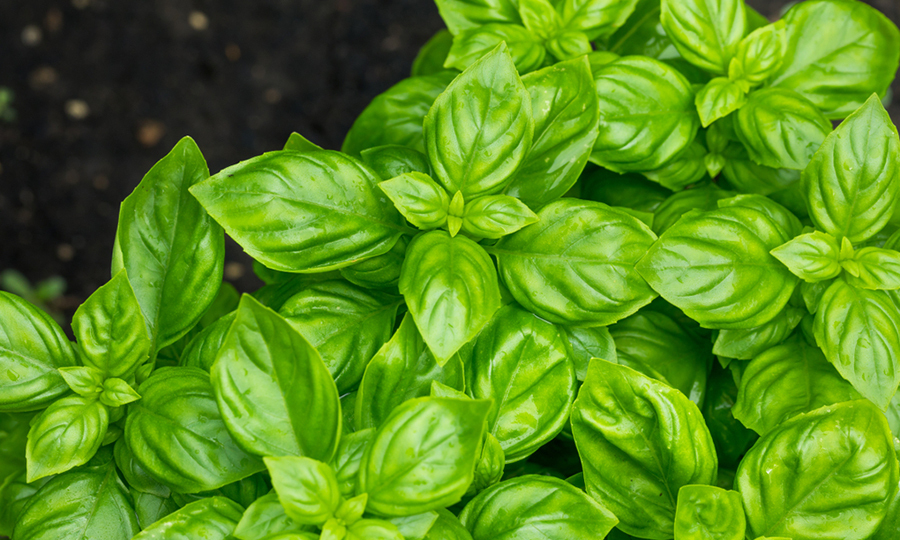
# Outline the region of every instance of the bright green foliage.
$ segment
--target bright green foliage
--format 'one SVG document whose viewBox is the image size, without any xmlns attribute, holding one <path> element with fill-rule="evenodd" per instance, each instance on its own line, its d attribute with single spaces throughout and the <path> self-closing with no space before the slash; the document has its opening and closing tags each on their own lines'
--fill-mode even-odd
<svg viewBox="0 0 900 540">
<path fill-rule="evenodd" d="M 675 521 L 675 540 L 743 540 L 746 524 L 740 493 L 706 485 L 689 485 L 679 488 Z"/>
</svg>

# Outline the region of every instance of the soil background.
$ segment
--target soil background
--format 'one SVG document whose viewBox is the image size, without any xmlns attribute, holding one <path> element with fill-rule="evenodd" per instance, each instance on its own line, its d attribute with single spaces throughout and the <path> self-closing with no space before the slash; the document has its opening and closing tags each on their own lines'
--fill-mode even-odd
<svg viewBox="0 0 900 540">
<path fill-rule="evenodd" d="M 238 161 L 281 147 L 293 130 L 326 148 L 338 149 L 349 126 L 373 97 L 408 75 L 413 58 L 426 40 L 444 25 L 432 0 L 1 0 L 0 5 L 0 85 L 13 89 L 16 118 L 0 122 L 0 271 L 12 267 L 35 281 L 61 275 L 68 283 L 68 292 L 56 306 L 70 315 L 81 301 L 107 280 L 119 205 L 146 173 L 185 134 L 195 138 L 213 173 Z M 226 257 L 226 277 L 245 292 L 258 286 L 247 256 L 230 240 Z M 749 4 L 771 19 L 788 3 L 782 0 L 748 0 Z M 900 18 L 900 0 L 868 1 L 897 23 Z M 900 105 L 890 107 L 895 123 L 900 123 Z M 900 102 L 900 85 L 894 83 L 895 94 Z"/>
</svg>

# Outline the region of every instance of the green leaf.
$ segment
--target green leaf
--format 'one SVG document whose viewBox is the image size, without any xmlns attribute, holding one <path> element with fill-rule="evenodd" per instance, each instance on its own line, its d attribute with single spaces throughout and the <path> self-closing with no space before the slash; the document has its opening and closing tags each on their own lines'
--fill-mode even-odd
<svg viewBox="0 0 900 540">
<path fill-rule="evenodd" d="M 410 172 L 379 183 L 378 187 L 389 197 L 399 212 L 412 224 L 422 230 L 434 229 L 442 226 L 447 220 L 447 213 L 450 202 L 450 198 L 446 191 L 426 174 L 415 172 Z"/>
<path fill-rule="evenodd" d="M 792 273 L 807 282 L 815 282 L 832 279 L 841 273 L 841 265 L 840 248 L 836 238 L 830 234 L 816 231 L 793 238 L 788 242 L 772 250 L 771 254 L 784 264 Z"/>
<path fill-rule="evenodd" d="M 750 362 L 743 373 L 733 411 L 734 416 L 745 425 L 763 436 L 785 421 L 801 413 L 806 413 L 824 406 L 859 399 L 860 395 L 853 389 L 852 385 L 842 378 L 817 347 L 808 345 L 804 340 L 798 338 L 766 350 Z"/>
<path fill-rule="evenodd" d="M 177 493 L 192 493 L 214 490 L 263 470 L 263 464 L 239 448 L 226 428 L 215 400 L 209 374 L 197 368 L 181 367 L 159 368 L 137 389 L 143 398 L 130 406 L 126 420 L 124 436 L 139 465 L 155 478 Z"/>
<path fill-rule="evenodd" d="M 770 195 L 799 186 L 800 176 L 800 171 L 791 169 L 779 169 L 763 166 L 753 161 L 743 144 L 736 142 L 730 142 L 721 154 L 726 161 L 721 173 L 727 181 L 735 190 L 745 193 L 754 193 L 764 195 Z M 805 201 L 803 205 L 805 210 Z"/>
<path fill-rule="evenodd" d="M 247 507 L 232 534 L 236 538 L 240 540 L 256 540 L 263 539 L 280 534 L 299 530 L 303 527 L 295 523 L 286 513 L 275 490 L 261 497 Z"/>
<path fill-rule="evenodd" d="M 262 456 L 304 456 L 328 461 L 335 452 L 341 430 L 341 419 L 338 393 L 329 371 L 312 345 L 282 317 L 246 295 L 242 298 L 235 320 L 211 370 L 212 387 L 224 423 L 239 445 L 251 453 Z"/>
<path fill-rule="evenodd" d="M 749 30 L 744 4 L 741 0 L 661 0 L 660 22 L 680 54 L 689 62 L 708 72 L 721 75 L 727 73 L 729 63 L 736 53 L 739 44 Z"/>
<path fill-rule="evenodd" d="M 755 30 L 741 40 L 738 46 L 736 53 L 729 65 L 728 75 L 731 80 L 738 82 L 744 82 L 749 86 L 756 86 L 763 83 L 769 78 L 781 67 L 786 51 L 785 33 L 783 23 L 777 23 L 767 25 Z"/>
<path fill-rule="evenodd" d="M 674 533 L 677 540 L 745 540 L 746 521 L 739 493 L 707 485 L 689 485 L 679 488 Z"/>
<path fill-rule="evenodd" d="M 77 365 L 76 355 L 73 347 L 60 327 L 52 318 L 20 297 L 0 291 L 0 363 L 3 367 L 0 371 L 0 412 L 22 412 L 42 409 L 67 392 L 69 388 L 57 368 Z"/>
<path fill-rule="evenodd" d="M 506 463 L 506 456 L 503 448 L 499 440 L 490 433 L 486 433 L 485 438 L 478 461 L 476 463 L 473 481 L 466 493 L 467 496 L 472 496 L 478 494 L 483 490 L 499 482 L 503 476 Z M 431 395 L 435 395 L 433 391 Z"/>
<path fill-rule="evenodd" d="M 783 342 L 793 331 L 798 325 L 806 312 L 803 308 L 794 308 L 789 305 L 771 320 L 759 326 L 747 329 L 727 329 L 719 331 L 713 347 L 713 353 L 717 356 L 749 361 L 768 349 Z"/>
<path fill-rule="evenodd" d="M 337 280 L 322 282 L 311 286 L 293 296 L 280 308 L 279 313 L 317 349 L 341 393 L 354 388 L 360 381 L 367 365 L 382 345 L 391 338 L 398 308 L 402 302 L 402 297 L 375 291 L 368 291 L 342 281 Z"/>
<path fill-rule="evenodd" d="M 812 219 L 818 228 L 839 238 L 846 235 L 852 243 L 860 243 L 870 238 L 887 224 L 896 208 L 900 191 L 896 178 L 900 175 L 900 139 L 896 128 L 876 96 L 871 96 L 862 107 L 852 114 L 826 138 L 803 173 L 802 180 Z"/>
<path fill-rule="evenodd" d="M 712 362 L 711 348 L 707 340 L 701 340 L 668 315 L 650 310 L 643 310 L 609 327 L 609 332 L 616 346 L 616 363 L 629 367 L 642 374 L 665 383 L 679 390 L 690 399 L 699 405 L 703 403 L 706 389 L 708 367 Z"/>
<path fill-rule="evenodd" d="M 715 446 L 719 462 L 719 475 L 718 486 L 730 488 L 732 483 L 722 484 L 723 477 L 722 469 L 736 467 L 746 451 L 759 436 L 747 428 L 733 416 L 732 411 L 738 392 L 733 371 L 716 364 L 712 368 L 707 385 L 707 392 L 701 410 Z"/>
<path fill-rule="evenodd" d="M 733 197 L 736 193 L 719 188 L 716 184 L 709 183 L 672 194 L 661 203 L 654 211 L 654 220 L 653 231 L 660 236 L 679 220 L 683 215 L 692 210 L 700 210 L 705 211 L 717 209 L 719 200 Z"/>
<path fill-rule="evenodd" d="M 464 388 L 464 371 L 460 359 L 455 355 L 442 365 L 438 363 L 426 345 L 411 316 L 407 314 L 394 335 L 369 362 L 359 387 L 356 403 L 355 428 L 361 429 L 380 426 L 396 407 L 410 399 L 429 395 L 432 381 L 438 382 L 459 390 Z"/>
<path fill-rule="evenodd" d="M 100 370 L 93 367 L 74 366 L 59 368 L 59 372 L 71 390 L 81 396 L 95 398 L 102 392 L 102 385 L 105 379 L 104 373 Z"/>
<path fill-rule="evenodd" d="M 617 356 L 616 347 L 609 330 L 605 327 L 596 327 L 590 328 L 580 327 L 558 326 L 560 334 L 564 341 L 568 356 L 572 361 L 575 368 L 576 377 L 577 381 L 583 381 L 587 373 L 591 358 L 599 358 L 617 364 Z"/>
<path fill-rule="evenodd" d="M 748 100 L 744 89 L 740 85 L 725 77 L 718 77 L 713 79 L 698 92 L 695 98 L 695 102 L 702 125 L 705 129 L 713 122 L 726 116 L 742 107 Z"/>
<path fill-rule="evenodd" d="M 645 224 L 628 214 L 599 203 L 568 198 L 549 204 L 540 210 L 537 223 L 500 240 L 490 252 L 496 256 L 503 281 L 514 298 L 526 309 L 551 322 L 562 324 L 594 326 L 607 325 L 629 315 L 652 300 L 656 296 L 633 267 L 654 241 L 655 236 Z"/>
<path fill-rule="evenodd" d="M 465 202 L 463 195 L 461 191 L 457 191 L 451 200 L 448 210 L 447 228 L 451 237 L 455 237 L 459 232 L 462 226 Z"/>
<path fill-rule="evenodd" d="M 522 73 L 530 72 L 542 66 L 545 60 L 547 52 L 542 43 L 542 38 L 531 31 L 517 24 L 493 24 L 468 29 L 455 36 L 452 45 L 445 62 L 445 67 L 461 70 L 467 69 L 484 56 L 490 53 L 500 44 L 505 44 L 509 49 L 509 54 L 516 69 Z"/>
<path fill-rule="evenodd" d="M 518 0 L 518 10 L 524 26 L 534 34 L 543 40 L 549 39 L 556 35 L 560 30 L 561 22 L 559 15 L 550 0 Z"/>
<path fill-rule="evenodd" d="M 843 118 L 863 104 L 873 92 L 883 97 L 895 75 L 900 57 L 900 33 L 895 25 L 876 9 L 862 2 L 823 0 L 814 0 L 797 4 L 784 17 L 786 46 L 783 64 L 770 80 L 769 85 L 795 90 L 811 101 L 830 119 Z"/>
<path fill-rule="evenodd" d="M 423 540 L 472 540 L 472 536 L 455 515 L 446 509 L 439 509 L 437 512 L 439 517 Z"/>
<path fill-rule="evenodd" d="M 790 211 L 785 207 L 771 199 L 764 196 L 753 194 L 743 194 L 725 199 L 721 199 L 717 202 L 718 208 L 733 207 L 745 207 L 760 211 L 788 237 L 795 237 L 801 233 L 803 227 L 799 219 Z"/>
<path fill-rule="evenodd" d="M 473 479 L 475 462 L 484 434 L 489 404 L 483 401 L 424 397 L 410 400 L 394 410 L 377 431 L 375 438 L 364 455 L 359 474 L 359 491 L 369 495 L 367 510 L 377 515 L 392 516 L 410 515 L 453 505 L 461 499 Z"/>
<path fill-rule="evenodd" d="M 336 453 L 330 464 L 335 473 L 343 497 L 348 498 L 354 496 L 357 485 L 357 477 L 364 453 L 374 438 L 376 431 L 372 428 L 355 431 L 344 435 L 341 439 Z"/>
<path fill-rule="evenodd" d="M 364 260 L 340 269 L 340 276 L 355 285 L 369 289 L 380 289 L 395 288 L 398 283 L 403 262 L 410 237 L 403 235 L 387 253 Z"/>
<path fill-rule="evenodd" d="M 521 22 L 518 12 L 516 0 L 436 0 L 436 4 L 440 13 L 451 33 L 455 35 L 466 29 L 496 22 L 517 23 Z"/>
<path fill-rule="evenodd" d="M 572 416 L 572 430 L 584 470 L 587 492 L 619 518 L 618 528 L 631 535 L 662 540 L 673 537 L 677 492 L 682 486 L 690 484 L 712 484 L 716 478 L 717 460 L 713 442 L 698 408 L 679 391 L 638 373 L 632 369 L 600 360 L 594 360 L 573 407 Z"/>
<path fill-rule="evenodd" d="M 556 0 L 557 8 L 560 12 L 562 17 L 562 24 L 565 29 L 583 32 L 591 40 L 609 36 L 622 26 L 634 10 L 638 0 Z"/>
<path fill-rule="evenodd" d="M 411 73 L 412 77 L 436 74 L 444 70 L 444 64 L 453 41 L 453 35 L 445 28 L 437 32 L 422 46 L 412 64 Z"/>
<path fill-rule="evenodd" d="M 679 191 L 690 185 L 700 181 L 707 173 L 706 159 L 707 151 L 696 138 L 694 141 L 667 163 L 660 168 L 652 171 L 641 171 L 645 177 L 664 186 L 670 190 Z"/>
<path fill-rule="evenodd" d="M 105 466 L 89 467 L 56 476 L 34 494 L 19 516 L 12 536 L 18 540 L 68 539 L 81 540 L 96 538 L 106 540 L 128 540 L 135 536 L 140 530 L 132 505 L 128 489 L 117 476 L 115 467 L 110 464 Z"/>
<path fill-rule="evenodd" d="M 221 285 L 224 262 L 224 237 L 221 227 L 215 223 L 189 192 L 189 188 L 209 178 L 207 164 L 195 142 L 186 136 L 147 173 L 133 193 L 124 200 L 121 206 L 115 244 L 120 255 L 113 258 L 113 275 L 125 268 L 131 286 L 143 313 L 152 341 L 151 354 L 176 341 L 196 324 L 216 297 Z M 103 303 L 116 300 L 130 304 L 130 294 L 120 281 L 106 293 L 112 296 Z M 102 354 L 98 345 L 91 344 L 90 354 Z M 118 316 L 107 307 L 103 318 Z M 128 319 L 127 328 L 136 328 L 134 319 Z M 102 322 L 100 313 L 95 313 L 97 322 Z M 136 338 L 135 345 L 143 346 L 140 339 Z M 189 303 L 184 300 L 187 295 L 192 299 Z"/>
<path fill-rule="evenodd" d="M 457 75 L 456 71 L 442 71 L 433 75 L 417 76 L 402 80 L 375 98 L 357 118 L 344 139 L 341 151 L 356 157 L 365 149 L 387 145 L 397 145 L 406 146 L 425 153 L 425 143 L 423 133 L 423 119 L 438 96 Z"/>
<path fill-rule="evenodd" d="M 391 518 L 389 521 L 396 526 L 403 537 L 407 540 L 423 540 L 438 519 L 439 515 L 435 510 L 423 513 L 417 514 L 410 516 Z"/>
<path fill-rule="evenodd" d="M 475 199 L 466 203 L 462 223 L 462 230 L 473 237 L 496 239 L 513 233 L 539 220 L 537 215 L 522 202 L 518 199 L 507 195 L 487 195 Z"/>
<path fill-rule="evenodd" d="M 206 540 L 224 540 L 228 538 L 241 518 L 242 508 L 236 503 L 224 497 L 217 496 L 202 499 L 191 503 L 176 511 L 150 526 L 136 536 L 134 540 L 189 540 L 199 538 Z"/>
<path fill-rule="evenodd" d="M 485 490 L 467 504 L 460 515 L 461 522 L 471 532 L 473 540 L 567 540 L 575 538 L 603 538 L 618 522 L 615 516 L 599 502 L 561 479 L 543 476 L 528 475 L 510 479 Z"/>
<path fill-rule="evenodd" d="M 694 100 L 694 93 L 688 81 L 675 69 L 657 60 L 636 56 L 622 58 L 605 65 L 595 75 L 595 84 L 599 99 L 600 122 L 599 132 L 590 161 L 616 172 L 657 170 L 687 147 L 695 138 L 699 125 Z"/>
<path fill-rule="evenodd" d="M 124 269 L 117 273 L 110 281 L 95 292 L 78 308 L 72 320 L 72 326 L 84 364 L 98 369 L 109 377 L 128 377 L 149 357 L 151 342 L 140 306 Z"/>
<path fill-rule="evenodd" d="M 592 46 L 586 35 L 582 32 L 578 31 L 563 31 L 545 42 L 544 45 L 551 56 L 560 62 L 579 58 L 594 53 Z"/>
<path fill-rule="evenodd" d="M 280 501 L 288 516 L 296 523 L 305 524 L 320 525 L 332 517 L 340 503 L 340 492 L 337 479 L 332 469 L 326 464 L 310 458 L 292 456 L 290 457 L 265 457 L 264 461 L 272 477 L 272 483 Z"/>
<path fill-rule="evenodd" d="M 735 480 L 735 489 L 740 492 L 747 518 L 749 536 L 784 536 L 792 538 L 807 538 L 816 531 L 827 531 L 828 537 L 855 540 L 867 539 L 875 532 L 885 514 L 889 499 L 898 489 L 898 466 L 894 451 L 892 437 L 883 414 L 867 401 L 862 400 L 824 407 L 785 422 L 763 437 L 747 454 L 738 468 Z"/>
<path fill-rule="evenodd" d="M 103 383 L 102 392 L 99 396 L 100 402 L 108 407 L 118 407 L 139 400 L 140 396 L 128 383 L 121 379 L 115 378 L 107 378 Z"/>
<path fill-rule="evenodd" d="M 549 203 L 563 195 L 574 185 L 586 164 L 598 133 L 599 110 L 592 76 L 587 61 L 581 57 L 560 63 L 522 77 L 522 81 L 531 96 L 531 108 L 534 120 L 533 142 L 506 190 L 506 194 L 520 199 L 533 208 Z"/>
<path fill-rule="evenodd" d="M 610 206 L 626 208 L 649 213 L 653 213 L 660 205 L 665 200 L 672 195 L 672 191 L 635 173 L 618 174 L 602 168 L 592 168 L 592 170 L 586 171 L 581 180 L 581 189 L 580 198 L 604 203 Z"/>
<path fill-rule="evenodd" d="M 161 498 L 170 498 L 171 494 L 171 490 L 160 483 L 145 470 L 136 460 L 133 453 L 128 445 L 125 437 L 122 437 L 114 443 L 114 460 L 126 483 L 133 490 L 139 492 L 151 493 Z"/>
<path fill-rule="evenodd" d="M 305 152 L 317 150 L 321 150 L 321 147 L 313 143 L 297 132 L 292 132 L 282 150 L 292 150 L 301 152 Z"/>
<path fill-rule="evenodd" d="M 34 422 L 29 430 L 26 451 L 28 482 L 52 475 L 61 473 L 88 462 L 100 447 L 106 433 L 109 421 L 107 409 L 94 398 L 90 399 L 79 396 L 73 396 L 60 399 L 48 407 Z"/>
<path fill-rule="evenodd" d="M 346 540 L 405 540 L 397 527 L 390 522 L 376 519 L 363 519 L 354 523 L 347 528 Z"/>
<path fill-rule="evenodd" d="M 367 149 L 361 151 L 361 158 L 363 162 L 374 170 L 378 176 L 384 180 L 388 180 L 404 174 L 415 172 L 431 175 L 431 167 L 425 154 L 409 147 L 397 145 L 386 145 Z"/>
<path fill-rule="evenodd" d="M 138 491 L 133 491 L 132 494 L 134 498 L 134 507 L 141 529 L 147 528 L 156 522 L 170 515 L 179 509 L 179 508 L 172 498 L 165 498 L 149 493 L 145 493 Z"/>
<path fill-rule="evenodd" d="M 409 310 L 429 348 L 439 363 L 443 363 L 476 335 L 501 305 L 496 271 L 489 257 L 479 245 L 464 237 L 451 238 L 445 231 L 432 231 L 418 236 L 410 243 L 401 273 L 399 288 L 405 298 Z"/>
<path fill-rule="evenodd" d="M 738 137 L 745 147 L 754 162 L 771 168 L 804 169 L 832 129 L 830 121 L 817 109 L 813 103 L 794 91 L 782 88 L 765 88 L 749 94 L 746 104 L 741 108 L 735 118 L 735 129 Z"/>
<path fill-rule="evenodd" d="M 895 353 L 900 350 L 900 312 L 885 292 L 859 289 L 839 279 L 832 283 L 821 298 L 815 316 L 814 330 L 816 341 L 828 360 L 862 395 L 885 410 L 900 384 L 900 359 Z"/>
<path fill-rule="evenodd" d="M 900 288 L 900 252 L 892 250 L 873 247 L 866 247 L 856 251 L 852 260 L 855 264 L 858 275 L 847 275 L 847 282 L 862 289 L 885 290 L 895 290 Z"/>
<path fill-rule="evenodd" d="M 506 186 L 531 146 L 534 126 L 530 95 L 519 78 L 506 45 L 501 44 L 481 58 L 455 79 L 435 101 L 424 120 L 424 124 L 427 152 L 437 180 L 450 193 L 461 191 L 466 198 L 498 192 Z"/>
<path fill-rule="evenodd" d="M 332 151 L 298 152 L 281 151 L 264 154 L 230 167 L 191 189 L 192 193 L 248 254 L 272 269 L 290 272 L 321 272 L 351 265 L 361 259 L 382 254 L 390 250 L 406 229 L 402 216 L 385 201 L 383 193 L 377 187 L 378 179 L 370 169 L 351 157 Z"/>
<path fill-rule="evenodd" d="M 557 435 L 567 422 L 571 405 L 575 395 L 575 375 L 573 363 L 567 359 L 565 345 L 556 328 L 513 303 L 500 309 L 489 325 L 484 328 L 475 341 L 471 359 L 467 362 L 466 378 L 467 393 L 476 399 L 491 400 L 486 429 L 500 441 L 507 463 L 524 459 Z"/>
</svg>

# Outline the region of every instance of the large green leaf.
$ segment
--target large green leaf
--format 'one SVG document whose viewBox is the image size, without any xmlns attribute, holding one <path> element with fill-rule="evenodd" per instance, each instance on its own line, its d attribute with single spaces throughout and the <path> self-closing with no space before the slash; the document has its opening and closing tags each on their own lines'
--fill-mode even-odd
<svg viewBox="0 0 900 540">
<path fill-rule="evenodd" d="M 616 524 L 618 520 L 602 503 L 591 498 L 581 490 L 560 479 L 546 476 L 526 475 L 507 480 L 482 492 L 468 503 L 460 514 L 460 520 L 471 533 L 474 540 L 567 540 L 585 538 L 603 538 Z"/>
<path fill-rule="evenodd" d="M 646 225 L 627 213 L 599 203 L 568 198 L 550 204 L 541 209 L 538 222 L 500 240 L 491 251 L 497 258 L 501 276 L 513 297 L 528 310 L 554 323 L 591 326 L 607 325 L 631 314 L 654 298 L 655 294 L 635 270 L 635 264 L 653 243 L 655 236 Z"/>
<path fill-rule="evenodd" d="M 304 524 L 322 525 L 331 518 L 340 505 L 341 493 L 333 470 L 325 463 L 306 457 L 288 456 L 286 457 L 268 457 L 264 460 L 271 476 L 273 486 L 286 513 L 295 523 Z"/>
<path fill-rule="evenodd" d="M 407 229 L 401 216 L 377 186 L 379 179 L 367 166 L 344 154 L 324 150 L 302 153 L 291 151 L 271 152 L 227 168 L 190 190 L 229 234 L 250 255 L 272 269 L 290 272 L 320 272 L 351 265 L 362 259 L 388 252 Z"/>
<path fill-rule="evenodd" d="M 401 297 L 375 291 L 369 291 L 343 281 L 336 280 L 318 283 L 293 296 L 278 311 L 319 353 L 341 393 L 354 388 L 362 378 L 366 366 L 382 345 L 389 340 L 393 329 L 398 308 L 403 301 Z"/>
<path fill-rule="evenodd" d="M 236 503 L 224 497 L 217 496 L 202 499 L 191 503 L 176 511 L 150 526 L 136 536 L 134 540 L 190 540 L 200 538 L 207 540 L 224 540 L 228 538 L 241 518 L 242 508 Z"/>
<path fill-rule="evenodd" d="M 51 317 L 18 296 L 0 291 L 0 390 L 0 411 L 13 412 L 41 410 L 70 389 L 57 370 L 61 367 L 75 366 L 77 362 L 74 348 L 60 327 Z"/>
<path fill-rule="evenodd" d="M 807 311 L 800 307 L 793 307 L 789 304 L 774 318 L 759 326 L 746 329 L 727 329 L 719 331 L 714 343 L 713 352 L 717 356 L 743 360 L 751 360 L 768 349 L 782 343 L 800 323 Z"/>
<path fill-rule="evenodd" d="M 327 461 L 335 452 L 341 430 L 341 418 L 338 392 L 328 370 L 315 348 L 282 317 L 246 295 L 242 298 L 235 319 L 212 368 L 211 377 L 214 393 L 224 422 L 238 444 L 250 452 L 262 456 L 304 456 Z"/>
<path fill-rule="evenodd" d="M 476 399 L 492 400 L 488 418 L 488 430 L 500 443 L 508 463 L 524 459 L 559 433 L 567 422 L 575 390 L 575 367 L 567 357 L 565 344 L 555 327 L 513 303 L 500 309 L 474 342 L 474 348 L 466 366 L 466 392 Z"/>
<path fill-rule="evenodd" d="M 681 488 L 678 494 L 675 523 L 675 537 L 681 540 L 744 540 L 746 521 L 739 493 L 713 486 L 701 485 L 688 485 Z"/>
<path fill-rule="evenodd" d="M 546 57 L 546 50 L 542 38 L 519 24 L 490 23 L 485 25 L 468 29 L 455 36 L 445 63 L 446 67 L 464 70 L 497 47 L 500 43 L 504 43 L 509 49 L 510 56 L 518 72 L 523 73 L 528 73 L 542 66 Z"/>
<path fill-rule="evenodd" d="M 429 348 L 439 363 L 443 363 L 476 335 L 500 306 L 500 294 L 496 271 L 489 257 L 482 247 L 467 238 L 461 236 L 451 237 L 446 231 L 432 231 L 416 237 L 409 245 L 400 276 L 399 289 L 404 296 L 410 313 Z"/>
<path fill-rule="evenodd" d="M 572 430 L 584 470 L 587 492 L 619 518 L 618 528 L 627 533 L 643 538 L 665 540 L 672 538 L 678 489 L 687 484 L 711 484 L 716 480 L 717 460 L 714 444 L 698 408 L 679 391 L 628 368 L 600 360 L 594 360 L 573 408 L 572 417 Z"/>
<path fill-rule="evenodd" d="M 662 0 L 661 5 L 660 21 L 668 36 L 685 59 L 697 66 L 709 72 L 722 75 L 727 73 L 729 64 L 736 52 L 739 44 L 748 31 L 748 23 L 743 0 Z"/>
<path fill-rule="evenodd" d="M 604 66 L 595 75 L 595 84 L 599 99 L 600 120 L 598 137 L 595 143 L 591 158 L 593 162 L 616 172 L 636 171 L 640 172 L 658 169 L 688 146 L 694 139 L 700 124 L 694 102 L 694 93 L 688 81 L 675 69 L 659 61 L 644 57 L 632 56 L 619 59 Z"/>
<path fill-rule="evenodd" d="M 762 325 L 776 316 L 790 299 L 798 279 L 768 252 L 790 239 L 781 225 L 761 210 L 744 206 L 727 206 L 713 211 L 688 213 L 664 233 L 637 266 L 638 271 L 660 295 L 705 327 L 732 329 L 751 328 Z"/>
<path fill-rule="evenodd" d="M 860 106 L 873 92 L 883 96 L 894 77 L 900 58 L 900 33 L 895 25 L 876 9 L 862 2 L 842 0 L 811 0 L 796 4 L 784 17 L 787 46 L 784 61 L 779 71 L 770 80 L 769 85 L 792 89 L 802 94 L 832 119 L 842 118 Z"/>
<path fill-rule="evenodd" d="M 823 407 L 785 422 L 758 441 L 745 457 L 738 468 L 734 488 L 741 493 L 750 536 L 781 536 L 798 539 L 814 538 L 834 540 L 862 540 L 870 537 L 882 522 L 889 500 L 898 490 L 898 465 L 894 450 L 893 439 L 883 414 L 869 402 L 862 400 Z"/>
<path fill-rule="evenodd" d="M 598 358 L 617 363 L 617 357 L 616 346 L 610 333 L 606 327 L 579 327 L 557 326 L 566 347 L 567 355 L 571 360 L 575 368 L 576 380 L 583 381 L 587 373 L 591 358 Z"/>
<path fill-rule="evenodd" d="M 237 446 L 225 425 L 216 402 L 208 373 L 198 368 L 184 367 L 167 367 L 156 370 L 138 389 L 143 398 L 129 407 L 124 436 L 140 466 L 158 480 L 177 493 L 192 493 L 214 490 L 263 470 L 263 464 Z"/>
<path fill-rule="evenodd" d="M 34 422 L 28 434 L 28 444 L 26 450 L 28 477 L 29 482 L 51 475 L 61 473 L 88 462 L 100 447 L 106 435 L 109 421 L 108 410 L 95 397 L 70 396 L 53 402 Z"/>
<path fill-rule="evenodd" d="M 224 236 L 221 227 L 215 223 L 189 192 L 189 188 L 209 178 L 207 164 L 195 142 L 186 136 L 147 173 L 133 193 L 123 201 L 120 211 L 112 266 L 114 275 L 124 268 L 147 323 L 154 346 L 152 354 L 178 339 L 196 324 L 216 297 L 221 285 L 224 263 Z"/>
<path fill-rule="evenodd" d="M 461 191 L 466 198 L 498 192 L 504 189 L 531 146 L 534 128 L 530 95 L 520 80 L 506 45 L 502 43 L 465 70 L 435 101 L 424 120 L 424 128 L 427 152 L 437 180 L 452 194 Z"/>
<path fill-rule="evenodd" d="M 566 30 L 583 32 L 589 39 L 593 40 L 610 35 L 623 25 L 634 10 L 638 0 L 554 0 L 562 19 L 562 23 Z"/>
<path fill-rule="evenodd" d="M 877 96 L 871 96 L 862 107 L 851 114 L 838 128 L 828 135 L 802 174 L 802 181 L 812 219 L 818 228 L 839 238 L 846 236 L 854 243 L 862 242 L 873 236 L 887 224 L 895 210 L 900 194 L 900 184 L 896 181 L 900 173 L 900 141 L 897 130 Z"/>
<path fill-rule="evenodd" d="M 886 292 L 856 288 L 839 278 L 829 286 L 819 302 L 815 317 L 814 329 L 816 342 L 840 374 L 846 379 L 865 397 L 885 410 L 900 384 L 900 311 Z"/>
</svg>

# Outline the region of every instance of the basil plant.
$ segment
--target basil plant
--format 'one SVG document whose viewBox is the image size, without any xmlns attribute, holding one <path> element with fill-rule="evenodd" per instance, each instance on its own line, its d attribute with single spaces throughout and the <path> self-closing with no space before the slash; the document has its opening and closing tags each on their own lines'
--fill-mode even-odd
<svg viewBox="0 0 900 540">
<path fill-rule="evenodd" d="M 295 132 L 284 147 L 211 174 L 196 142 L 186 137 L 148 173 L 121 207 L 109 279 L 73 313 L 70 333 L 38 308 L 16 295 L 0 292 L 0 533 L 13 539 L 408 540 L 618 539 L 687 540 L 888 540 L 900 536 L 900 139 L 884 105 L 900 59 L 900 31 L 877 10 L 855 0 L 806 0 L 770 23 L 740 0 L 436 0 L 446 26 L 423 47 L 408 77 L 374 99 L 349 130 L 340 151 L 321 148 Z M 262 288 L 242 293 L 223 280 L 225 235 L 252 257 Z"/>
</svg>

